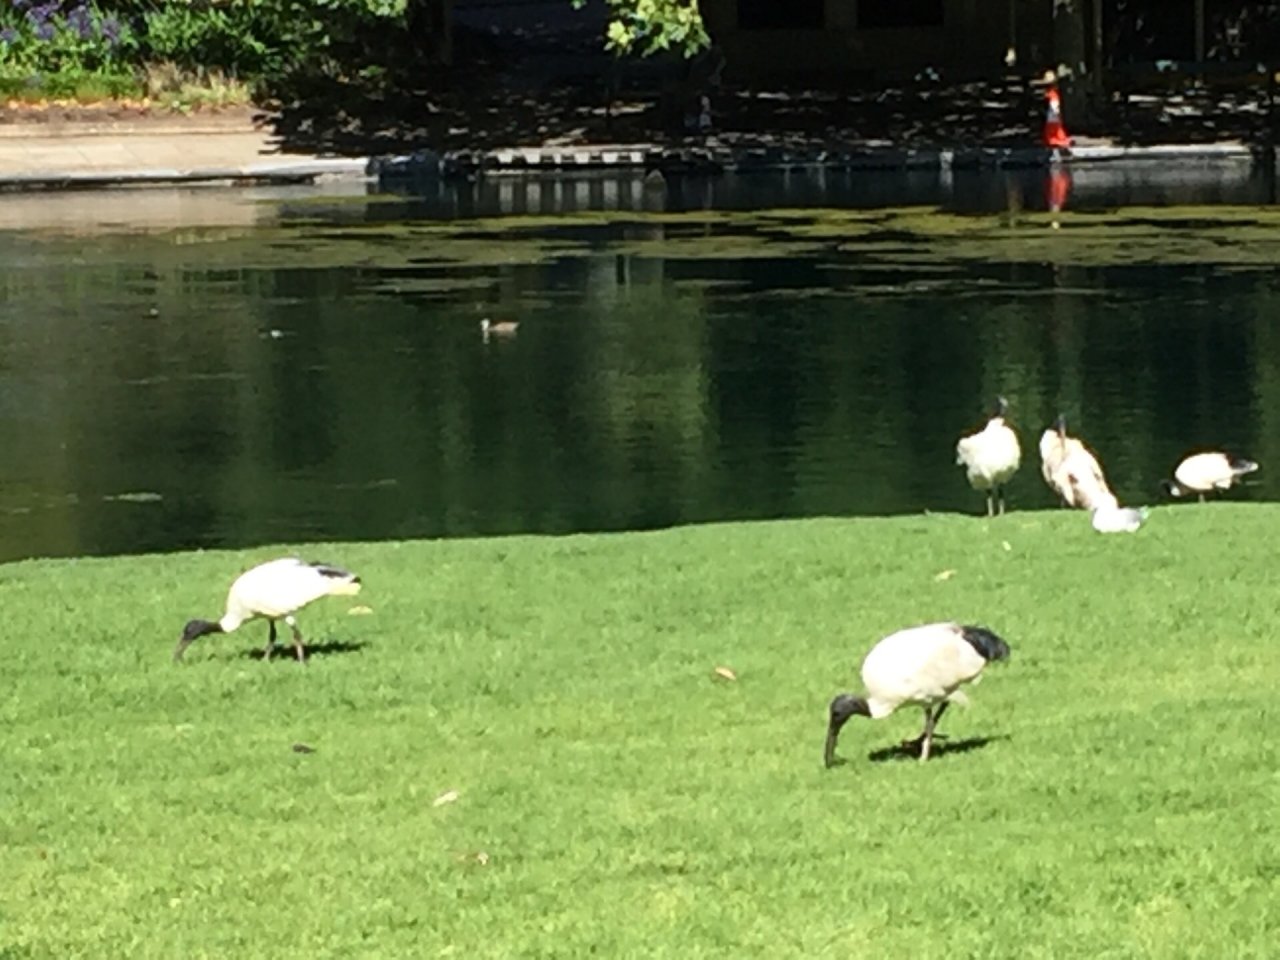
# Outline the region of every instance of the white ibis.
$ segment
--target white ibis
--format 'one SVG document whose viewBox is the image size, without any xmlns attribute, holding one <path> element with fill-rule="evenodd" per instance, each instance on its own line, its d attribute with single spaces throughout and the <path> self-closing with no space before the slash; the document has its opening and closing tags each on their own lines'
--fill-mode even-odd
<svg viewBox="0 0 1280 960">
<path fill-rule="evenodd" d="M 1046 482 L 1066 506 L 1093 511 L 1102 508 L 1114 508 L 1119 504 L 1108 485 L 1098 460 L 1083 442 L 1067 434 L 1065 417 L 1060 414 L 1052 428 L 1046 430 L 1039 441 L 1042 464 L 1042 474 Z"/>
<path fill-rule="evenodd" d="M 1005 641 L 985 627 L 960 625 L 955 623 L 935 623 L 901 630 L 880 640 L 865 657 L 861 671 L 865 694 L 861 697 L 842 692 L 831 701 L 824 764 L 833 766 L 839 732 L 850 717 L 857 715 L 875 719 L 886 717 L 905 704 L 913 704 L 924 709 L 924 731 L 910 746 L 918 746 L 921 760 L 927 761 L 936 724 L 950 702 L 966 702 L 960 687 L 978 680 L 988 662 L 1008 659 L 1010 650 Z"/>
<path fill-rule="evenodd" d="M 1096 531 L 1102 533 L 1135 533 L 1147 519 L 1149 511 L 1145 508 L 1122 507 L 1118 506 L 1102 506 L 1094 509 L 1092 513 L 1091 524 Z"/>
<path fill-rule="evenodd" d="M 1020 466 L 1020 447 L 1016 434 L 1005 421 L 1008 405 L 1004 397 L 998 397 L 992 415 L 982 430 L 961 438 L 956 446 L 956 463 L 966 468 L 968 482 L 976 490 L 987 491 L 987 517 L 995 516 L 997 504 L 999 515 L 1005 512 L 1004 486 Z"/>
<path fill-rule="evenodd" d="M 491 337 L 513 337 L 518 333 L 519 321 L 492 321 L 486 317 L 479 322 L 484 342 L 488 342 Z"/>
<path fill-rule="evenodd" d="M 1226 491 L 1243 477 L 1258 470 L 1258 463 L 1222 452 L 1205 452 L 1187 456 L 1177 466 L 1174 472 L 1174 481 L 1164 481 L 1165 490 L 1172 496 L 1180 497 L 1194 492 L 1202 503 L 1205 499 L 1205 494 L 1214 491 Z"/>
<path fill-rule="evenodd" d="M 268 660 L 274 650 L 277 634 L 276 621 L 282 619 L 292 630 L 296 657 L 301 662 L 305 660 L 303 640 L 293 614 L 315 600 L 327 595 L 354 595 L 361 590 L 361 579 L 349 571 L 322 563 L 310 563 L 291 557 L 270 561 L 254 567 L 240 575 L 232 584 L 227 597 L 224 615 L 217 622 L 195 619 L 187 623 L 174 654 L 174 661 L 180 660 L 186 648 L 199 637 L 215 633 L 230 633 L 249 620 L 261 618 L 269 621 L 269 639 L 263 655 Z"/>
</svg>

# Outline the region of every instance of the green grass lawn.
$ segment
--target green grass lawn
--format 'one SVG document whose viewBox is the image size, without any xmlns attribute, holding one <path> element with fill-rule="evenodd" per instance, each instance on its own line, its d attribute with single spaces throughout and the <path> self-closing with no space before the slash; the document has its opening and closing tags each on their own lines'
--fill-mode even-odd
<svg viewBox="0 0 1280 960">
<path fill-rule="evenodd" d="M 169 660 L 185 620 L 217 615 L 233 574 L 289 548 L 0 566 L 4 610 L 0 774 L 0 957 L 754 957 L 1263 958 L 1280 952 L 1280 798 L 1275 737 L 1280 664 L 1276 576 L 1280 507 L 1236 503 L 1159 508 L 1136 536 L 1098 536 L 1079 512 L 1014 513 L 996 521 L 954 516 L 760 523 L 605 536 L 325 545 L 301 553 L 353 567 L 366 581 L 361 597 L 321 600 L 300 621 L 316 651 L 309 665 L 249 657 L 266 640 L 264 623 L 197 641 L 179 666 Z M 827 705 L 834 692 L 857 687 L 860 658 L 883 633 L 936 618 L 988 624 L 1012 644 L 1012 660 L 989 668 L 969 710 L 951 709 L 939 727 L 950 738 L 927 765 L 883 753 L 919 730 L 918 709 L 844 728 L 840 767 L 822 768 Z"/>
</svg>

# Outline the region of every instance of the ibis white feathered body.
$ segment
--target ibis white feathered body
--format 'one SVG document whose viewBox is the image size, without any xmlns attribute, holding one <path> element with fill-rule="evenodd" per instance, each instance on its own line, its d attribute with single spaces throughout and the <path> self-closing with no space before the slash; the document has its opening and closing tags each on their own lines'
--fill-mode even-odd
<svg viewBox="0 0 1280 960">
<path fill-rule="evenodd" d="M 880 640 L 865 657 L 861 670 L 865 693 L 860 698 L 841 693 L 832 703 L 826 757 L 828 767 L 833 763 L 835 743 L 840 729 L 850 716 L 861 715 L 874 719 L 886 717 L 904 705 L 915 705 L 924 709 L 925 729 L 918 742 L 922 759 L 927 759 L 935 724 L 949 702 L 964 702 L 963 686 L 977 682 L 989 661 L 1006 659 L 1009 655 L 1008 645 L 988 628 L 950 623 L 934 623 L 901 630 Z"/>
<path fill-rule="evenodd" d="M 1165 485 L 1172 496 L 1181 496 L 1188 493 L 1197 494 L 1203 501 L 1205 493 L 1228 490 L 1243 477 L 1258 470 L 1260 466 L 1255 462 L 1222 452 L 1204 452 L 1188 456 L 1179 463 L 1174 472 L 1174 482 Z"/>
<path fill-rule="evenodd" d="M 1092 512 L 1091 525 L 1096 531 L 1102 533 L 1127 533 L 1136 532 L 1145 521 L 1148 515 L 1146 508 L 1121 507 L 1117 505 L 1113 507 L 1107 506 L 1097 508 Z"/>
<path fill-rule="evenodd" d="M 965 467 L 968 481 L 975 490 L 986 491 L 988 516 L 994 515 L 998 503 L 999 513 L 1003 514 L 1005 508 L 1003 488 L 1020 466 L 1021 451 L 1017 435 L 1005 420 L 1007 402 L 998 397 L 996 411 L 981 430 L 958 440 L 956 451 L 956 463 Z"/>
<path fill-rule="evenodd" d="M 1093 511 L 1102 508 L 1117 508 L 1118 502 L 1107 482 L 1099 461 L 1083 442 L 1066 434 L 1065 419 L 1060 416 L 1054 427 L 1044 431 L 1039 444 L 1042 463 L 1042 475 L 1048 485 L 1066 506 Z"/>
<path fill-rule="evenodd" d="M 243 573 L 232 584 L 228 592 L 224 615 L 216 622 L 194 620 L 188 623 L 174 657 L 179 660 L 185 648 L 198 637 L 210 633 L 234 631 L 246 622 L 255 619 L 269 620 L 269 640 L 264 655 L 269 657 L 274 647 L 277 621 L 282 619 L 292 628 L 298 660 L 305 659 L 305 650 L 293 614 L 319 598 L 330 595 L 354 595 L 362 589 L 359 577 L 348 571 L 325 563 L 311 563 L 291 557 L 266 562 Z"/>
</svg>

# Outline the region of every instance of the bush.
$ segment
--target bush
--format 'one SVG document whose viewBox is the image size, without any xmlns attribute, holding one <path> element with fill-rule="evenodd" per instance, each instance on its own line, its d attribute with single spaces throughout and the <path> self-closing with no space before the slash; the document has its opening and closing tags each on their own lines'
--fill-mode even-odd
<svg viewBox="0 0 1280 960">
<path fill-rule="evenodd" d="M 405 0 L 116 0 L 0 0 L 0 90 L 15 91 L 15 87 L 50 94 L 93 78 L 97 86 L 135 86 L 144 66 L 168 62 L 197 74 L 217 71 L 267 89 L 300 74 L 342 71 L 345 64 L 361 61 L 368 52 L 358 38 L 385 35 L 387 25 L 404 26 Z"/>
<path fill-rule="evenodd" d="M 102 96 L 121 96 L 135 89 L 132 65 L 138 51 L 136 36 L 126 21 L 82 0 L 0 0 L 0 89 L 7 94 L 37 93 L 48 96 L 70 96 L 88 88 Z"/>
</svg>

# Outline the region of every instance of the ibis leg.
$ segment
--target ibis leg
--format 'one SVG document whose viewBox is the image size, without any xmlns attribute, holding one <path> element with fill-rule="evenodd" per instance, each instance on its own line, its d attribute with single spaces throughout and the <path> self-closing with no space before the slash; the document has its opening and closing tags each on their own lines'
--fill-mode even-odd
<svg viewBox="0 0 1280 960">
<path fill-rule="evenodd" d="M 276 620 L 269 620 L 269 636 L 267 644 L 263 651 L 262 658 L 265 661 L 270 659 L 274 651 L 276 645 L 277 635 Z"/>
<path fill-rule="evenodd" d="M 300 663 L 306 661 L 306 655 L 302 635 L 293 617 L 287 617 L 286 622 L 290 627 L 293 635 L 295 651 L 297 659 Z"/>
<path fill-rule="evenodd" d="M 936 711 L 926 710 L 925 728 L 922 737 L 922 745 L 920 755 L 921 762 L 928 761 L 935 726 L 946 704 L 945 700 Z"/>
<path fill-rule="evenodd" d="M 987 513 L 988 519 L 994 515 L 994 506 L 993 491 L 988 489 L 987 496 Z"/>
<path fill-rule="evenodd" d="M 998 512 L 1000 516 L 1004 515 L 1006 511 L 1005 495 L 1004 488 L 1000 487 L 998 490 Z"/>
<path fill-rule="evenodd" d="M 928 752 L 936 725 L 949 704 L 949 701 L 942 701 L 934 711 L 925 708 L 925 725 L 924 730 L 920 736 L 912 740 L 904 741 L 902 745 L 903 749 L 913 753 L 919 753 L 922 759 L 927 759 Z"/>
</svg>

